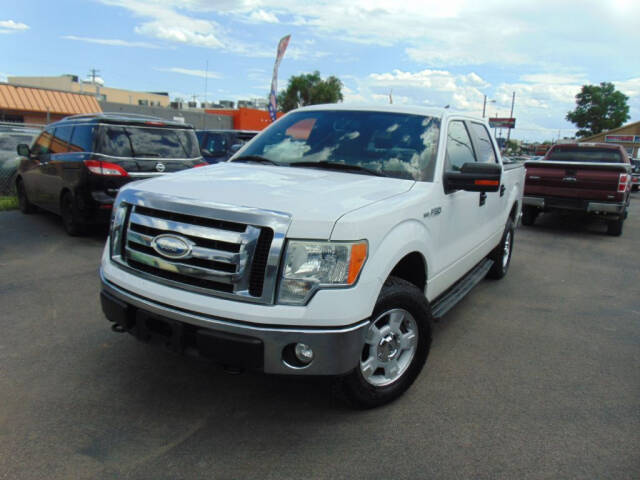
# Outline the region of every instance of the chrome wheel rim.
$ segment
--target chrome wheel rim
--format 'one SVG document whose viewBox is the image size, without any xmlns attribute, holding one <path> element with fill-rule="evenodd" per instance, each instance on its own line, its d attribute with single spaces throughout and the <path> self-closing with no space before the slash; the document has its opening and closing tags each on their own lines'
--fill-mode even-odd
<svg viewBox="0 0 640 480">
<path fill-rule="evenodd" d="M 502 263 L 503 269 L 507 267 L 509 260 L 510 256 L 511 242 L 511 233 L 512 232 L 508 231 L 504 241 L 503 256 Z"/>
<path fill-rule="evenodd" d="M 396 381 L 406 372 L 414 357 L 417 349 L 418 327 L 416 320 L 409 312 L 403 309 L 391 309 L 380 314 L 370 325 L 367 333 L 360 363 L 360 372 L 367 383 L 377 387 L 386 386 Z"/>
</svg>

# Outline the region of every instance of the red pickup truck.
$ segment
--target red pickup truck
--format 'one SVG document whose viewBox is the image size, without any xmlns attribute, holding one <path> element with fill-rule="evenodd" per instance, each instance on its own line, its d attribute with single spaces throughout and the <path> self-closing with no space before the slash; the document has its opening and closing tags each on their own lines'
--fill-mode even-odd
<svg viewBox="0 0 640 480">
<path fill-rule="evenodd" d="M 627 153 L 621 146 L 601 143 L 555 144 L 541 161 L 529 161 L 525 163 L 526 175 L 523 201 L 522 220 L 523 225 L 532 225 L 539 213 L 557 210 L 585 212 L 601 217 L 607 221 L 607 233 L 616 236 L 621 235 L 624 221 L 627 216 L 630 198 L 632 167 Z"/>
</svg>

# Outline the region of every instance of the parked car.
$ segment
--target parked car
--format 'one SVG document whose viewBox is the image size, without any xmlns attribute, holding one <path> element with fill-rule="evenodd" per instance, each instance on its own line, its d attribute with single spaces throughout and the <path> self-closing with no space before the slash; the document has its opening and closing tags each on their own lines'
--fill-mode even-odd
<svg viewBox="0 0 640 480">
<path fill-rule="evenodd" d="M 258 131 L 244 130 L 199 130 L 196 132 L 199 142 L 202 156 L 207 163 L 211 164 L 226 161 L 246 143 L 257 135 Z"/>
<path fill-rule="evenodd" d="M 164 121 L 153 117 L 121 114 L 92 114 L 72 116 L 48 125 L 31 146 L 23 144 L 16 147 L 21 158 L 16 180 L 16 187 L 20 208 L 24 214 L 33 212 L 36 206 L 61 215 L 64 227 L 71 236 L 82 232 L 85 225 L 93 223 L 108 223 L 113 202 L 120 187 L 129 182 L 205 165 L 200 154 L 194 129 L 189 125 Z"/>
<path fill-rule="evenodd" d="M 31 144 L 35 137 L 39 134 L 40 130 L 21 127 L 17 127 L 0 126 L 0 194 L 7 194 L 11 193 L 15 185 L 15 177 L 19 160 L 16 154 L 17 145 L 21 143 Z"/>
<path fill-rule="evenodd" d="M 524 225 L 533 225 L 537 216 L 541 213 L 551 211 L 562 211 L 585 212 L 604 219 L 608 226 L 607 231 L 610 235 L 621 236 L 624 221 L 627 216 L 630 198 L 631 166 L 626 150 L 620 146 L 602 143 L 572 143 L 554 145 L 549 150 L 543 160 L 525 163 L 527 173 L 524 193 L 522 221 Z"/>
<path fill-rule="evenodd" d="M 116 199 L 113 223 L 101 262 L 102 308 L 116 331 L 128 331 L 144 341 L 157 336 L 177 352 L 194 351 L 227 365 L 289 375 L 336 375 L 345 394 L 357 406 L 373 407 L 390 401 L 404 392 L 420 373 L 429 351 L 432 319 L 441 317 L 486 275 L 499 279 L 508 272 L 514 241 L 514 230 L 519 216 L 525 169 L 521 165 L 503 166 L 496 144 L 484 120 L 440 109 L 394 106 L 361 109 L 340 105 L 304 107 L 282 117 L 228 161 L 196 171 L 124 186 Z"/>
<path fill-rule="evenodd" d="M 632 169 L 632 191 L 638 191 L 640 184 L 640 157 L 635 159 L 631 159 Z"/>
</svg>

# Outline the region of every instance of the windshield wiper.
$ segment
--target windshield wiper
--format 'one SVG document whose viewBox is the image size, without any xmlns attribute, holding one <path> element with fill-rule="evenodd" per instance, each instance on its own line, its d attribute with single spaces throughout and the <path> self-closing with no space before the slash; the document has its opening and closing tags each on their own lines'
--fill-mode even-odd
<svg viewBox="0 0 640 480">
<path fill-rule="evenodd" d="M 346 164 L 341 163 L 324 161 L 316 162 L 304 161 L 306 162 L 293 162 L 288 165 L 292 167 L 311 167 L 324 169 L 357 173 L 367 174 L 376 176 L 387 177 L 384 173 L 369 169 L 358 165 Z"/>
<path fill-rule="evenodd" d="M 233 159 L 231 162 L 252 162 L 271 165 L 280 166 L 280 164 L 265 157 L 257 155 L 247 155 L 241 156 Z"/>
</svg>

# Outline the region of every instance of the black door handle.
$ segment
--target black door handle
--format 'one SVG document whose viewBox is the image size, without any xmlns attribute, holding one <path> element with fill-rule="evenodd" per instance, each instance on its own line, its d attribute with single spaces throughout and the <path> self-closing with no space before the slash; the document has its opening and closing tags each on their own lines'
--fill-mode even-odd
<svg viewBox="0 0 640 480">
<path fill-rule="evenodd" d="M 485 192 L 481 192 L 479 198 L 479 205 L 482 206 L 485 204 L 487 196 L 487 193 Z"/>
<path fill-rule="evenodd" d="M 500 186 L 500 195 L 501 197 L 504 196 L 504 195 L 506 188 L 503 183 L 503 185 Z"/>
</svg>

